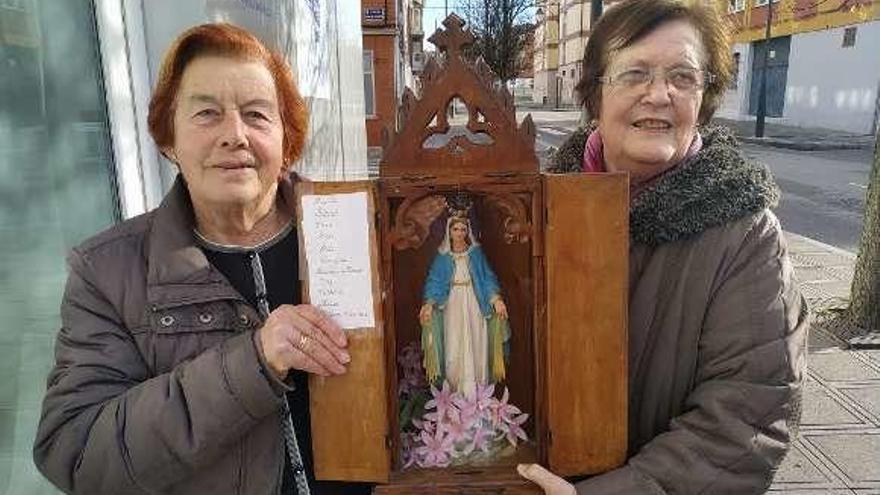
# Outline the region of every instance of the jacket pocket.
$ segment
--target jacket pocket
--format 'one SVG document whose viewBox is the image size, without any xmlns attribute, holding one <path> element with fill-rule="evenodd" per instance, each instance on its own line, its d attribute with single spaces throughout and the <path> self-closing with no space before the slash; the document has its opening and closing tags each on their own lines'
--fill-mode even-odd
<svg viewBox="0 0 880 495">
<path fill-rule="evenodd" d="M 235 334 L 254 328 L 258 322 L 255 317 L 253 310 L 246 305 L 229 301 L 214 301 L 157 309 L 148 309 L 145 318 L 147 324 L 133 332 L 135 339 L 146 362 L 155 376 L 168 372 L 181 363 L 197 356 L 208 349 L 217 345 Z"/>
</svg>

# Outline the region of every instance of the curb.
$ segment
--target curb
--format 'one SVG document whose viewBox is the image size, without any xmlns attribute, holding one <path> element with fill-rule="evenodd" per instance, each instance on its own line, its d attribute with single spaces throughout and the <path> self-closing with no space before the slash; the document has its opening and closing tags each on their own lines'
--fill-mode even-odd
<svg viewBox="0 0 880 495">
<path fill-rule="evenodd" d="M 856 350 L 869 350 L 880 349 L 880 331 L 874 331 L 864 335 L 858 336 L 851 338 L 847 341 L 851 349 Z"/>
<path fill-rule="evenodd" d="M 796 239 L 800 242 L 811 245 L 816 248 L 822 250 L 829 251 L 835 254 L 849 258 L 851 258 L 854 263 L 857 257 L 857 253 L 852 252 L 832 245 L 827 244 L 817 240 L 786 230 L 784 232 L 786 237 L 790 239 Z"/>
<path fill-rule="evenodd" d="M 812 142 L 787 140 L 783 139 L 768 137 L 761 138 L 750 136 L 737 136 L 742 142 L 747 143 L 779 148 L 803 151 L 833 150 L 854 149 L 869 149 L 872 143 L 838 142 L 826 142 L 816 141 Z"/>
</svg>

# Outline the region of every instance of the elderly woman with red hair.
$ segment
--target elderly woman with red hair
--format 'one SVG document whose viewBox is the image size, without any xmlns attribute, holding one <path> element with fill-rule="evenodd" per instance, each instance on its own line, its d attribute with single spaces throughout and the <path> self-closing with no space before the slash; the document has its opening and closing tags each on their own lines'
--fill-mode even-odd
<svg viewBox="0 0 880 495">
<path fill-rule="evenodd" d="M 69 276 L 61 308 L 62 324 L 34 448 L 35 462 L 44 475 L 65 492 L 94 494 L 147 493 L 213 494 L 324 493 L 362 493 L 366 487 L 315 483 L 311 465 L 307 373 L 329 376 L 345 373 L 349 359 L 345 333 L 317 308 L 299 304 L 297 253 L 291 167 L 303 151 L 308 113 L 283 59 L 244 30 L 227 24 L 206 24 L 183 33 L 167 52 L 150 105 L 149 127 L 156 144 L 180 172 L 173 187 L 157 209 L 117 225 L 74 248 L 69 257 Z"/>
</svg>

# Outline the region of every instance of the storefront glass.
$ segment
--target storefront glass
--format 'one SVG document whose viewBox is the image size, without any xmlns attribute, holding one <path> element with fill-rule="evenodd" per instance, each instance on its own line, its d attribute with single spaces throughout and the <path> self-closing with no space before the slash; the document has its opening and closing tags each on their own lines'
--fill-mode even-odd
<svg viewBox="0 0 880 495">
<path fill-rule="evenodd" d="M 53 360 L 54 338 L 59 326 L 59 305 L 66 273 L 65 252 L 85 238 L 119 219 L 93 3 L 89 0 L 0 0 L 0 314 L 3 322 L 0 326 L 0 494 L 46 494 L 58 492 L 34 468 L 31 451 L 47 374 Z"/>
</svg>

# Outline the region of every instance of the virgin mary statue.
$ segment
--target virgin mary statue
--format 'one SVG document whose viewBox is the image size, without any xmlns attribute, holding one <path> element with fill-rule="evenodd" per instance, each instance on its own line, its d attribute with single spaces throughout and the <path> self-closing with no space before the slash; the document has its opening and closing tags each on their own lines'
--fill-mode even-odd
<svg viewBox="0 0 880 495">
<path fill-rule="evenodd" d="M 444 238 L 430 267 L 423 293 L 423 303 L 419 315 L 422 328 L 422 346 L 427 379 L 431 384 L 445 379 L 456 390 L 472 398 L 477 384 L 495 383 L 505 378 L 505 353 L 510 336 L 507 308 L 501 296 L 498 281 L 473 233 L 467 217 L 453 215 L 448 218 Z"/>
</svg>

